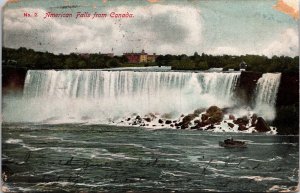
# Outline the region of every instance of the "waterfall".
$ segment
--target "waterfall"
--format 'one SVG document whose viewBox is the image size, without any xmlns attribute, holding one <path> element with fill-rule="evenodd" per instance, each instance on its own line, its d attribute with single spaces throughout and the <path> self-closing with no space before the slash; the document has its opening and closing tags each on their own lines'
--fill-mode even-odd
<svg viewBox="0 0 300 193">
<path fill-rule="evenodd" d="M 187 113 L 191 113 L 198 108 L 206 108 L 212 105 L 216 105 L 220 107 L 226 107 L 233 106 L 235 102 L 232 98 L 233 92 L 236 86 L 240 73 L 206 72 L 181 72 L 159 71 L 161 72 L 132 71 L 80 70 L 29 70 L 26 76 L 24 88 L 23 99 L 15 102 L 7 103 L 11 106 L 7 107 L 5 118 L 9 122 L 11 114 L 11 119 L 20 119 L 20 121 L 41 121 L 54 118 L 78 120 L 87 119 L 101 120 L 114 119 L 134 113 L 142 115 L 150 112 L 163 114 L 166 113 L 176 116 Z M 17 116 L 14 109 L 18 109 Z"/>
<path fill-rule="evenodd" d="M 60 98 L 77 98 L 104 99 L 109 98 L 113 100 L 124 97 L 132 97 L 139 96 L 143 98 L 150 95 L 154 98 L 160 97 L 164 97 L 163 95 L 168 93 L 173 95 L 196 94 L 195 99 L 202 95 L 211 95 L 211 97 L 217 97 L 227 101 L 231 98 L 233 89 L 234 89 L 240 74 L 238 73 L 200 73 L 168 72 L 145 72 L 123 71 L 103 71 L 97 70 L 91 71 L 69 70 L 64 71 L 46 70 L 30 70 L 27 74 L 25 82 L 24 96 L 31 98 L 33 97 Z"/>
<path fill-rule="evenodd" d="M 280 82 L 281 77 L 281 73 L 266 73 L 262 75 L 262 76 L 257 82 L 256 90 L 255 107 L 256 111 L 264 115 L 266 119 L 273 120 L 275 117 L 275 109 L 277 94 Z"/>
<path fill-rule="evenodd" d="M 281 73 L 265 73 L 267 74 L 263 74 L 261 78 L 258 80 L 256 90 L 256 105 L 261 105 L 265 104 L 274 106 L 276 102 L 276 99 L 279 86 L 281 77 Z"/>
</svg>

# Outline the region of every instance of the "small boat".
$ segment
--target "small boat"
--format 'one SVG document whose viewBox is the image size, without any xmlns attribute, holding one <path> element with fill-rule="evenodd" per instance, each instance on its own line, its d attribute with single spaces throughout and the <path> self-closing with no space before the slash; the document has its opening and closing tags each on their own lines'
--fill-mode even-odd
<svg viewBox="0 0 300 193">
<path fill-rule="evenodd" d="M 234 140 L 231 138 L 232 139 L 227 139 L 223 141 L 220 141 L 219 144 L 220 146 L 225 147 L 234 147 L 243 148 L 247 147 L 246 143 L 242 141 Z"/>
</svg>

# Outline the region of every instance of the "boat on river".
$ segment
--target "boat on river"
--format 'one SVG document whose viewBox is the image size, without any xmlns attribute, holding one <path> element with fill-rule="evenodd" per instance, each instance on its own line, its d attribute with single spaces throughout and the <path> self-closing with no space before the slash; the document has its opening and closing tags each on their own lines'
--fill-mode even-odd
<svg viewBox="0 0 300 193">
<path fill-rule="evenodd" d="M 237 140 L 233 140 L 231 137 L 231 139 L 227 139 L 223 141 L 220 141 L 219 144 L 220 146 L 225 147 L 233 147 L 231 148 L 235 147 L 239 148 L 243 148 L 247 147 L 247 146 L 246 142 Z"/>
</svg>

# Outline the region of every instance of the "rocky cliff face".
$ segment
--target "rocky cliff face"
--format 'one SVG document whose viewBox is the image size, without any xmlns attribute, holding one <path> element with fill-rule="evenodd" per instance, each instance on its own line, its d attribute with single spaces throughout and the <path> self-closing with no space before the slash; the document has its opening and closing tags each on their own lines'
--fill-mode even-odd
<svg viewBox="0 0 300 193">
<path fill-rule="evenodd" d="M 278 92 L 277 96 L 276 105 L 277 107 L 291 105 L 298 103 L 299 97 L 299 75 L 297 74 L 290 74 L 282 73 Z M 262 77 L 262 73 L 256 72 L 249 72 L 245 71 L 247 72 L 242 72 L 237 86 L 236 93 L 237 98 L 239 98 L 245 103 L 251 104 L 253 95 L 254 97 L 256 85 L 259 78 Z"/>
<path fill-rule="evenodd" d="M 282 73 L 281 80 L 277 96 L 276 106 L 278 107 L 283 106 L 292 105 L 298 102 L 299 98 L 299 74 L 290 74 Z"/>
<path fill-rule="evenodd" d="M 2 94 L 7 95 L 5 94 L 15 93 L 19 93 L 23 92 L 24 84 L 26 76 L 27 70 L 28 69 L 22 68 L 18 68 L 6 66 L 3 66 L 2 71 Z"/>
<path fill-rule="evenodd" d="M 292 134 L 299 135 L 299 74 L 292 74 L 282 73 L 277 95 L 276 104 L 276 116 L 275 120 L 271 124 L 277 128 L 277 132 L 281 135 Z M 241 100 L 245 104 L 250 104 L 254 101 L 251 101 L 255 91 L 257 81 L 262 75 L 262 73 L 252 72 L 242 72 L 237 87 L 235 94 L 236 94 L 236 98 Z"/>
<path fill-rule="evenodd" d="M 241 71 L 241 74 L 237 87 L 235 91 L 236 98 L 239 99 L 242 104 L 251 104 L 255 90 L 257 82 L 260 77 L 262 77 L 262 73 Z"/>
</svg>

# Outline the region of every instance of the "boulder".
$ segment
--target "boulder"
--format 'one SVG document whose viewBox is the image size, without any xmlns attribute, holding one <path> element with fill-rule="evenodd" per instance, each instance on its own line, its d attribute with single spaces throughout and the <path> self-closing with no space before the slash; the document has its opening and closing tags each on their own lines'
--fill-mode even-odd
<svg viewBox="0 0 300 193">
<path fill-rule="evenodd" d="M 257 120 L 255 127 L 255 131 L 256 130 L 259 132 L 267 132 L 271 130 L 269 126 L 266 122 L 262 117 L 258 117 Z"/>
<path fill-rule="evenodd" d="M 193 114 L 188 114 L 188 115 L 184 117 L 182 121 L 185 122 L 187 122 L 193 120 L 196 116 Z"/>
<path fill-rule="evenodd" d="M 200 125 L 200 123 L 198 123 L 198 124 L 190 128 L 192 129 L 203 130 L 203 129 Z"/>
<path fill-rule="evenodd" d="M 231 114 L 229 116 L 230 121 L 231 120 L 235 120 L 235 116 Z"/>
<path fill-rule="evenodd" d="M 198 129 L 196 126 L 194 126 L 190 128 L 191 130 Z"/>
<path fill-rule="evenodd" d="M 222 111 L 218 111 L 214 112 L 214 114 L 208 119 L 213 123 L 221 122 L 223 120 L 223 116 L 224 116 Z"/>
<path fill-rule="evenodd" d="M 167 124 L 171 124 L 173 122 L 170 120 L 166 120 L 165 124 L 166 123 Z"/>
<path fill-rule="evenodd" d="M 203 121 L 208 120 L 209 116 L 206 114 L 202 114 L 201 119 Z"/>
<path fill-rule="evenodd" d="M 184 117 L 182 121 L 184 125 L 185 124 L 189 124 L 195 117 L 196 119 L 196 115 L 194 114 L 188 114 L 188 115 Z"/>
<path fill-rule="evenodd" d="M 232 123 L 227 123 L 230 128 L 233 128 L 234 126 L 234 124 Z"/>
<path fill-rule="evenodd" d="M 140 116 L 136 116 L 136 117 L 133 122 L 132 125 L 137 125 L 142 123 L 142 118 Z"/>
<path fill-rule="evenodd" d="M 157 118 L 155 114 L 151 113 L 147 113 L 149 114 L 146 114 L 144 119 L 147 118 L 147 120 L 151 120 L 147 122 L 149 122 L 152 121 Z"/>
<path fill-rule="evenodd" d="M 183 124 L 182 126 L 181 124 L 181 129 L 185 129 L 189 127 L 189 125 L 187 124 Z"/>
<path fill-rule="evenodd" d="M 249 118 L 248 120 L 247 116 L 244 116 L 235 120 L 234 121 L 235 124 L 239 124 L 240 125 L 241 124 L 245 126 L 249 123 Z"/>
<path fill-rule="evenodd" d="M 162 119 L 160 119 L 157 121 L 161 124 L 164 123 Z"/>
<path fill-rule="evenodd" d="M 214 129 L 215 128 L 213 124 L 212 124 L 205 129 L 207 130 Z"/>
<path fill-rule="evenodd" d="M 201 122 L 200 120 L 194 120 L 194 124 L 197 124 Z"/>
<path fill-rule="evenodd" d="M 182 122 L 178 122 L 180 123 L 175 123 L 176 128 L 177 127 L 182 125 L 184 123 Z"/>
<path fill-rule="evenodd" d="M 208 108 L 206 112 L 207 112 L 208 116 L 212 116 L 215 112 L 222 111 L 219 107 L 215 106 L 212 106 Z"/>
<path fill-rule="evenodd" d="M 149 117 L 143 119 L 146 120 L 144 121 L 151 122 L 151 118 Z"/>
<path fill-rule="evenodd" d="M 239 124 L 238 130 L 241 131 L 248 130 L 248 129 L 245 125 L 241 124 Z"/>
<path fill-rule="evenodd" d="M 208 120 L 205 121 L 203 121 L 197 124 L 198 127 L 204 127 L 212 123 Z"/>
<path fill-rule="evenodd" d="M 219 107 L 215 106 L 212 106 L 208 108 L 206 112 L 206 114 L 209 118 L 209 120 L 213 123 L 221 122 L 223 119 L 224 114 L 223 113 L 221 109 Z M 205 118 L 207 117 L 202 117 Z"/>
</svg>

